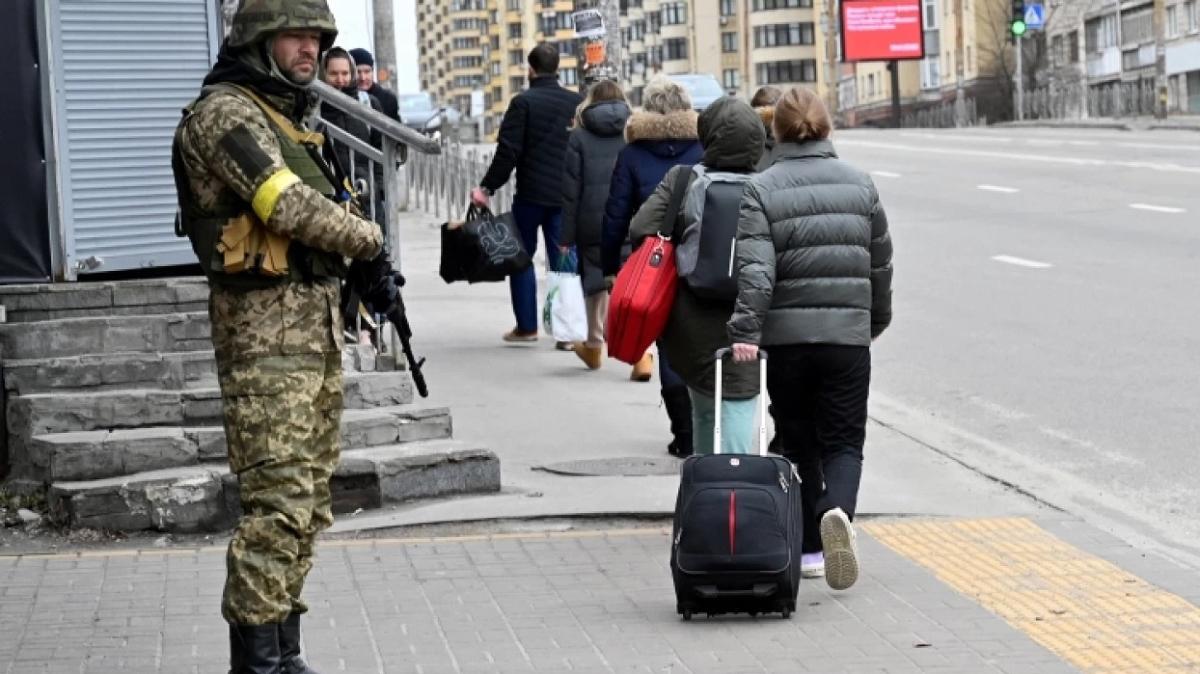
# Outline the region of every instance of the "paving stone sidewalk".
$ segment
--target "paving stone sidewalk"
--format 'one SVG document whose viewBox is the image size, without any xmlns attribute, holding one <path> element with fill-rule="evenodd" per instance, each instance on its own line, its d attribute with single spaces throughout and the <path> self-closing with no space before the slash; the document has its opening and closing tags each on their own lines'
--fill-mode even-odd
<svg viewBox="0 0 1200 674">
<path fill-rule="evenodd" d="M 731 616 L 682 622 L 676 614 L 667 563 L 668 531 L 653 529 L 500 535 L 418 540 L 389 539 L 324 542 L 306 592 L 313 610 L 305 622 L 305 644 L 312 665 L 324 673 L 561 672 L 734 673 L 749 672 L 982 672 L 1027 673 L 1076 671 L 967 597 L 950 590 L 929 573 L 866 535 L 860 537 L 865 574 L 851 591 L 834 593 L 820 581 L 807 581 L 800 591 L 800 609 L 792 618 Z M 106 551 L 73 555 L 0 557 L 0 673 L 21 674 L 47 672 L 214 673 L 227 671 L 227 637 L 218 609 L 224 570 L 222 548 Z"/>
</svg>

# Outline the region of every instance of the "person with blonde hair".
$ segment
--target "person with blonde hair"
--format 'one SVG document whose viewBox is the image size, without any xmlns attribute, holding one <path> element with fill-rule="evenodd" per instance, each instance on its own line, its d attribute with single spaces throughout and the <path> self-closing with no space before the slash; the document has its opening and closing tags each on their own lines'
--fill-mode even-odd
<svg viewBox="0 0 1200 674">
<path fill-rule="evenodd" d="M 768 350 L 768 388 L 785 456 L 795 464 L 801 477 L 805 519 L 801 571 L 808 577 L 824 574 L 830 587 L 840 590 L 852 586 L 858 577 L 859 564 L 852 525 L 861 478 L 871 366 L 870 345 L 890 324 L 892 317 L 892 241 L 876 187 L 866 173 L 839 160 L 830 139 L 832 120 L 820 98 L 808 88 L 792 88 L 775 105 L 773 124 L 777 145 L 772 166 L 750 180 L 740 207 L 735 266 L 739 295 L 727 328 L 737 362 L 755 361 L 760 345 Z"/>
<path fill-rule="evenodd" d="M 670 168 L 679 165 L 692 165 L 700 161 L 703 151 L 698 137 L 697 118 L 687 91 L 680 85 L 664 76 L 657 76 L 645 86 L 642 96 L 643 110 L 632 115 L 625 129 L 626 146 L 619 155 L 613 171 L 603 224 L 602 247 L 603 270 L 606 277 L 614 277 L 622 264 L 622 250 L 627 241 L 632 217 L 655 190 Z M 686 383 L 673 371 L 660 350 L 659 368 L 663 401 L 671 421 L 672 441 L 668 446 L 668 453 L 682 457 L 692 454 L 691 405 Z M 634 368 L 631 378 L 638 381 L 649 381 L 653 364 L 651 355 L 647 354 Z"/>
<path fill-rule="evenodd" d="M 604 330 L 609 294 L 602 267 L 601 242 L 604 207 L 608 197 L 612 174 L 618 155 L 625 146 L 624 130 L 631 113 L 619 85 L 609 79 L 593 84 L 577 110 L 574 126 L 568 140 L 563 181 L 563 229 L 560 243 L 565 255 L 573 245 L 578 253 L 579 270 L 586 299 L 588 322 L 588 337 L 586 342 L 576 343 L 573 350 L 589 369 L 595 370 L 601 366 L 604 342 Z"/>
</svg>

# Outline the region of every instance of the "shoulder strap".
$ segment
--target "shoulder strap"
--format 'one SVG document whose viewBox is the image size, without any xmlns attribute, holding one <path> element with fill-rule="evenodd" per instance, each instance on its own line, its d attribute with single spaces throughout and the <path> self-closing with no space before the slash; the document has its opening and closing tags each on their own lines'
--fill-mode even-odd
<svg viewBox="0 0 1200 674">
<path fill-rule="evenodd" d="M 663 226 L 659 234 L 673 239 L 677 228 L 682 205 L 690 182 L 694 172 L 691 165 L 683 166 L 676 173 L 667 210 L 667 217 L 662 224 Z"/>
<path fill-rule="evenodd" d="M 211 87 L 237 92 L 250 100 L 270 119 L 274 126 L 282 132 L 295 143 L 322 146 L 325 140 L 323 134 L 298 128 L 292 121 L 255 93 L 249 88 L 236 84 L 226 82 L 213 85 Z"/>
</svg>

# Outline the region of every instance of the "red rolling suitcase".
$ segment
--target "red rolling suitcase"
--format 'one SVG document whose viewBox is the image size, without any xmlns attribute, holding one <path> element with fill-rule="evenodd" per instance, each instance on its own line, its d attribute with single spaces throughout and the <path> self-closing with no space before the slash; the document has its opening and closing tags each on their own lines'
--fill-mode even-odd
<svg viewBox="0 0 1200 674">
<path fill-rule="evenodd" d="M 692 172 L 689 168 L 677 172 L 667 212 L 669 216 L 663 224 L 658 237 L 645 240 L 620 270 L 613 287 L 606 323 L 606 339 L 609 356 L 630 364 L 636 364 L 645 354 L 647 349 L 663 332 L 674 301 L 678 282 L 674 243 L 670 240 Z"/>
</svg>

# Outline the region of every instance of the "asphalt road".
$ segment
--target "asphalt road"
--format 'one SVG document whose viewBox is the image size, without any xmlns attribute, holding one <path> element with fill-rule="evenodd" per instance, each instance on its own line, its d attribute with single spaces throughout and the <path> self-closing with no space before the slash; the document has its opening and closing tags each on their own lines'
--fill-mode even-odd
<svg viewBox="0 0 1200 674">
<path fill-rule="evenodd" d="M 842 157 L 874 175 L 891 222 L 896 247 L 895 322 L 876 345 L 872 411 L 877 419 L 971 466 L 1113 530 L 1197 558 L 1199 541 L 1200 447 L 1200 315 L 1200 133 L 1165 131 L 1129 132 L 1090 130 L 992 129 L 841 131 L 833 139 Z"/>
</svg>

